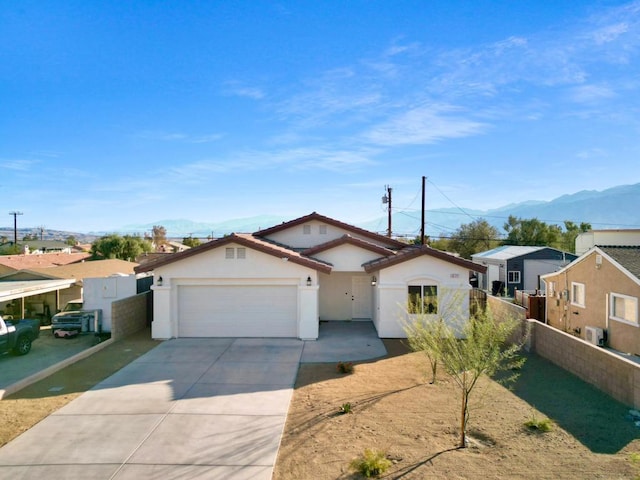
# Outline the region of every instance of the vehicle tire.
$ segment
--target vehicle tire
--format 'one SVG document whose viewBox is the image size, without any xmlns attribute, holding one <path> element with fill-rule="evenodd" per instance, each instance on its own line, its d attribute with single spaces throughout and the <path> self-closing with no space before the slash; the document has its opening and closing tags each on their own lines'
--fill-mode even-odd
<svg viewBox="0 0 640 480">
<path fill-rule="evenodd" d="M 15 346 L 13 352 L 17 355 L 26 355 L 31 349 L 32 341 L 29 335 L 23 335 L 18 338 Z"/>
</svg>

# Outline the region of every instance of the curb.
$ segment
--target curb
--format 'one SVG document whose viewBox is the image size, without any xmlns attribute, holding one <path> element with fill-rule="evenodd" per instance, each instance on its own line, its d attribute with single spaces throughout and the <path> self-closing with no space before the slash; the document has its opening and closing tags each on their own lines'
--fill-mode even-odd
<svg viewBox="0 0 640 480">
<path fill-rule="evenodd" d="M 76 354 L 73 356 L 61 361 L 42 370 L 9 386 L 4 389 L 0 389 L 0 400 L 28 386 L 53 374 L 66 367 L 95 353 L 112 344 L 115 340 L 113 337 L 107 340 Z"/>
</svg>

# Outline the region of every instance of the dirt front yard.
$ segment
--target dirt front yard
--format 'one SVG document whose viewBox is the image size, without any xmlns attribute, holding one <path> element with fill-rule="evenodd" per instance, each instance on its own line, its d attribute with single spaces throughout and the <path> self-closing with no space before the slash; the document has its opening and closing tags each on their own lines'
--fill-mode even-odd
<svg viewBox="0 0 640 480">
<path fill-rule="evenodd" d="M 339 479 L 361 478 L 350 471 L 349 463 L 367 448 L 383 449 L 394 464 L 382 479 L 640 479 L 640 462 L 633 462 L 634 454 L 640 453 L 640 431 L 627 416 L 628 408 L 564 371 L 536 356 L 530 355 L 512 392 L 487 378 L 475 393 L 469 428 L 471 439 L 469 448 L 457 449 L 458 434 L 459 394 L 452 382 L 443 375 L 435 386 L 427 382 L 428 365 L 422 354 L 408 353 L 400 341 L 385 341 L 390 354 L 387 358 L 356 364 L 352 374 L 337 373 L 335 364 L 309 364 L 301 365 L 274 474 L 274 480 Z M 5 399 L 0 401 L 0 446 L 156 345 L 145 331 L 137 335 L 112 344 L 103 350 Z M 556 424 L 549 433 L 537 433 L 526 430 L 524 423 L 534 418 L 551 418 Z M 341 414 L 338 410 L 346 403 L 351 403 L 353 413 Z"/>
<path fill-rule="evenodd" d="M 408 353 L 401 341 L 387 341 L 390 357 L 356 365 L 352 374 L 340 374 L 333 364 L 309 364 L 301 366 L 274 474 L 274 480 L 325 479 L 356 479 L 361 477 L 350 470 L 349 463 L 367 448 L 383 450 L 394 465 L 381 478 L 409 479 L 640 479 L 640 463 L 634 460 L 634 454 L 640 453 L 640 430 L 627 416 L 629 408 L 536 355 L 528 357 L 519 379 L 510 390 L 487 378 L 473 392 L 469 431 L 471 439 L 468 448 L 457 450 L 460 395 L 452 381 L 442 373 L 434 386 L 428 383 L 428 365 L 423 354 Z M 530 420 L 553 419 L 553 429 L 546 433 L 531 431 L 523 425 Z M 352 413 L 344 414 L 338 410 L 346 403 L 351 403 Z"/>
</svg>

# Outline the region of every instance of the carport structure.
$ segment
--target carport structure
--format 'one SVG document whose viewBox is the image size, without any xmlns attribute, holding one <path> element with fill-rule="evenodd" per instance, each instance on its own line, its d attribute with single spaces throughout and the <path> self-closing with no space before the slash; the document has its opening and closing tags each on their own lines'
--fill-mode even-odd
<svg viewBox="0 0 640 480">
<path fill-rule="evenodd" d="M 51 280 L 10 281 L 0 281 L 0 305 L 4 309 L 7 304 L 15 300 L 19 300 L 18 305 L 14 305 L 10 314 L 17 318 L 24 318 L 27 311 L 26 306 L 29 298 L 55 292 L 56 302 L 54 308 L 57 308 L 59 304 L 59 292 L 69 288 L 76 283 L 76 279 L 53 279 Z M 0 314 L 8 314 L 8 312 L 0 311 Z"/>
</svg>

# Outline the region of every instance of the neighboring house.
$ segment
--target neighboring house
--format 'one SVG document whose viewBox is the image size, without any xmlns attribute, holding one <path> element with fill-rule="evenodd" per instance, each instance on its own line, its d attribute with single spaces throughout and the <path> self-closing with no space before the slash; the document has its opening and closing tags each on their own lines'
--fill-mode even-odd
<svg viewBox="0 0 640 480">
<path fill-rule="evenodd" d="M 515 290 L 522 290 L 531 291 L 543 289 L 540 279 L 541 275 L 556 271 L 565 266 L 578 257 L 576 255 L 545 246 L 503 246 L 490 250 L 472 255 L 472 261 L 487 267 L 487 274 L 482 276 L 479 280 L 479 288 L 491 291 L 492 295 L 504 294 L 513 298 Z"/>
<path fill-rule="evenodd" d="M 640 355 L 640 328 L 638 306 L 640 295 L 640 246 L 594 246 L 575 261 L 560 271 L 543 276 L 546 287 L 546 318 L 548 324 L 561 330 L 587 339 L 587 329 L 596 327 L 604 330 L 607 335 L 607 344 L 618 351 Z"/>
<path fill-rule="evenodd" d="M 630 246 L 640 246 L 640 229 L 607 229 L 603 230 L 591 230 L 577 235 L 575 242 L 575 250 L 577 255 L 582 255 L 594 246 L 601 245 Z"/>
<path fill-rule="evenodd" d="M 11 273 L 0 278 L 0 282 L 4 284 L 13 282 L 28 286 L 28 282 L 34 282 L 35 286 L 40 280 L 74 280 L 73 284 L 64 289 L 30 295 L 28 287 L 22 297 L 23 304 L 22 309 L 24 316 L 37 315 L 42 315 L 45 319 L 54 314 L 63 307 L 69 301 L 83 297 L 83 282 L 85 278 L 103 278 L 118 275 L 130 275 L 134 273 L 134 268 L 139 264 L 117 259 L 87 261 L 66 265 L 46 267 L 35 267 Z M 6 310 L 6 305 L 0 304 L 0 310 Z"/>
<path fill-rule="evenodd" d="M 407 319 L 407 307 L 410 300 L 434 315 L 438 308 L 446 308 L 447 291 L 458 292 L 456 307 L 468 312 L 471 271 L 484 273 L 485 267 L 428 247 L 413 246 L 318 214 L 312 214 L 251 234 L 235 234 L 138 266 L 136 272 L 154 272 L 154 320 L 152 324 L 152 336 L 159 339 L 177 337 L 293 337 L 316 340 L 320 321 L 372 319 L 380 337 L 404 338 L 403 321 Z"/>
<path fill-rule="evenodd" d="M 64 253 L 69 254 L 73 252 L 73 247 L 62 241 L 50 240 L 23 240 L 25 241 L 19 242 L 25 254 L 33 254 Z"/>
</svg>

